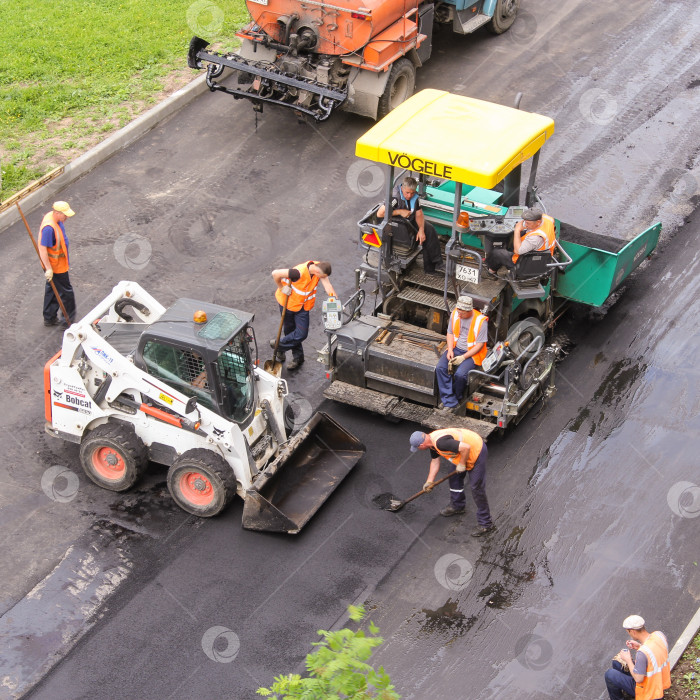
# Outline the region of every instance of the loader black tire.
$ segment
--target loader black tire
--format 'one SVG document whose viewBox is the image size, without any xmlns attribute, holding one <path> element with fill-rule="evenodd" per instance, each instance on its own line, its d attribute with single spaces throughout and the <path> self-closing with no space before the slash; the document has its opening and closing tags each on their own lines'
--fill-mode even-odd
<svg viewBox="0 0 700 700">
<path fill-rule="evenodd" d="M 508 30 L 513 24 L 516 18 L 520 0 L 498 0 L 491 21 L 486 25 L 489 32 L 495 35 L 501 34 Z"/>
<path fill-rule="evenodd" d="M 513 324 L 508 331 L 507 338 L 511 350 L 517 356 L 521 355 L 530 344 L 536 337 L 540 337 L 543 343 L 545 339 L 545 332 L 543 327 L 539 320 L 535 318 L 526 318 Z M 528 359 L 536 353 L 531 351 L 522 359 Z"/>
<path fill-rule="evenodd" d="M 174 462 L 167 473 L 167 485 L 171 495 L 177 504 L 185 511 L 200 517 L 212 517 L 225 510 L 236 494 L 236 480 L 232 469 L 220 455 L 203 448 L 196 448 L 186 452 Z"/>
<path fill-rule="evenodd" d="M 412 95 L 415 87 L 415 77 L 416 73 L 414 64 L 408 58 L 401 58 L 393 64 L 390 72 L 385 89 L 379 101 L 378 108 L 378 119 L 381 119 Z"/>
<path fill-rule="evenodd" d="M 97 485 L 109 490 L 119 492 L 126 491 L 136 483 L 146 469 L 148 462 L 148 450 L 131 424 L 119 421 L 112 421 L 100 425 L 89 431 L 82 441 L 80 448 L 80 462 L 87 476 Z"/>
</svg>

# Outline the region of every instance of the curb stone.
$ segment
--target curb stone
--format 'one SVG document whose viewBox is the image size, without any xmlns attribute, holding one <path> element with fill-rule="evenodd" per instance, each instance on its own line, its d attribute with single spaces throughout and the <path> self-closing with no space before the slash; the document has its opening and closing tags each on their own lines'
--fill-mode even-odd
<svg viewBox="0 0 700 700">
<path fill-rule="evenodd" d="M 700 607 L 691 619 L 687 626 L 674 645 L 669 654 L 669 662 L 672 669 L 676 664 L 687 648 L 690 643 L 697 633 L 700 628 Z"/>
</svg>

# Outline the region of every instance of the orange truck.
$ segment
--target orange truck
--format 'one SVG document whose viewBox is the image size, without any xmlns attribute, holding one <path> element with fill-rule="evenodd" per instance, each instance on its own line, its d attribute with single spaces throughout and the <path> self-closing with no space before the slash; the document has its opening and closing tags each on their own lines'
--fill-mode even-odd
<svg viewBox="0 0 700 700">
<path fill-rule="evenodd" d="M 252 21 L 237 33 L 242 45 L 237 53 L 223 53 L 210 50 L 207 40 L 194 36 L 190 41 L 188 63 L 190 67 L 207 71 L 207 84 L 212 91 L 222 91 L 238 99 L 250 99 L 256 111 L 262 112 L 265 104 L 280 105 L 311 116 L 318 121 L 326 120 L 336 108 L 378 120 L 413 94 L 416 70 L 431 56 L 433 24 L 451 24 L 455 33 L 468 34 L 483 26 L 496 35 L 507 31 L 515 20 L 520 0 L 438 0 L 434 2 L 417 0 L 245 0 Z"/>
</svg>

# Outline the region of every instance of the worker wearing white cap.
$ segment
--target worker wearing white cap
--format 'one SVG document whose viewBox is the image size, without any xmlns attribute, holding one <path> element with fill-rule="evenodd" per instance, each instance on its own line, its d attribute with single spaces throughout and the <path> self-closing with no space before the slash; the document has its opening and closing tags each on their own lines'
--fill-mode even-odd
<svg viewBox="0 0 700 700">
<path fill-rule="evenodd" d="M 627 648 L 621 651 L 613 661 L 612 668 L 606 671 L 605 680 L 610 700 L 623 700 L 623 692 L 638 700 L 661 700 L 664 696 L 664 692 L 671 684 L 668 657 L 668 645 L 665 635 L 659 631 L 649 633 L 646 629 L 644 619 L 638 615 L 631 615 L 624 620 L 622 625 L 631 639 L 626 642 Z M 632 651 L 636 652 L 635 660 L 632 659 Z"/>
<path fill-rule="evenodd" d="M 458 407 L 468 383 L 469 372 L 474 369 L 479 369 L 487 353 L 488 325 L 487 317 L 474 309 L 472 297 L 464 295 L 459 297 L 449 320 L 446 341 L 447 348 L 436 365 L 436 376 L 440 398 L 445 410 L 449 410 Z"/>
<path fill-rule="evenodd" d="M 44 216 L 41 224 L 39 238 L 39 254 L 44 267 L 46 280 L 43 313 L 45 327 L 59 324 L 58 318 L 59 304 L 51 285 L 52 280 L 69 317 L 64 319 L 64 325 L 69 326 L 74 318 L 76 306 L 74 292 L 69 279 L 69 244 L 65 229 L 65 222 L 67 218 L 72 217 L 75 213 L 66 201 L 58 201 L 53 204 L 53 209 Z"/>
</svg>

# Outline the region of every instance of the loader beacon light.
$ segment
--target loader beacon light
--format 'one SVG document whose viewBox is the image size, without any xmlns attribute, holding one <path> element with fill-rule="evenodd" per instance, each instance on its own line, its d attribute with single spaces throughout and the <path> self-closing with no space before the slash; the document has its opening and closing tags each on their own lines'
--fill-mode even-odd
<svg viewBox="0 0 700 700">
<path fill-rule="evenodd" d="M 342 304 L 340 300 L 334 297 L 331 297 L 324 301 L 322 307 L 322 315 L 325 329 L 331 331 L 341 328 L 342 324 Z"/>
<path fill-rule="evenodd" d="M 370 233 L 365 232 L 362 236 L 362 242 L 370 246 L 378 248 L 381 247 L 381 239 L 376 229 L 372 227 L 372 232 Z"/>
<path fill-rule="evenodd" d="M 205 311 L 201 310 L 194 311 L 193 321 L 198 324 L 203 324 L 207 322 L 207 316 Z"/>
</svg>

